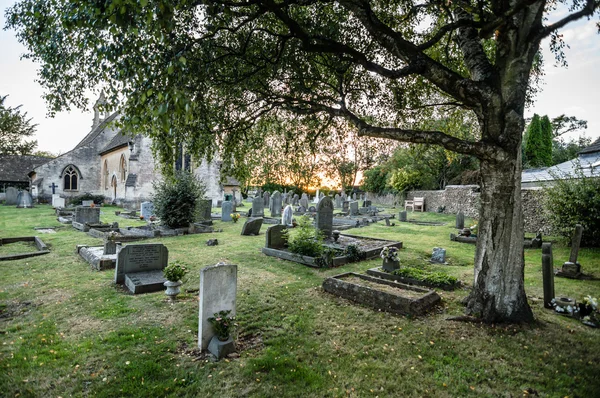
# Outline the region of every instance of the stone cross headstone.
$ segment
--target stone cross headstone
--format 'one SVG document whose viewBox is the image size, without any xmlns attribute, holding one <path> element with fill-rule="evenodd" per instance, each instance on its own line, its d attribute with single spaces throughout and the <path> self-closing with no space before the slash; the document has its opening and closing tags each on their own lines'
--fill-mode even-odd
<svg viewBox="0 0 600 398">
<path fill-rule="evenodd" d="M 306 209 L 307 209 L 309 205 L 309 201 L 308 196 L 306 193 L 303 193 L 301 198 L 300 201 L 300 205 Z"/>
<path fill-rule="evenodd" d="M 270 193 L 267 191 L 265 191 L 263 195 L 263 206 L 265 207 L 270 205 Z"/>
<path fill-rule="evenodd" d="M 328 196 L 324 196 L 317 205 L 317 211 L 315 223 L 317 229 L 321 231 L 326 239 L 331 238 L 333 227 L 333 211 L 334 211 L 332 199 Z"/>
<path fill-rule="evenodd" d="M 436 247 L 433 250 L 432 256 L 430 262 L 435 263 L 445 264 L 446 256 L 446 250 L 442 248 Z"/>
<path fill-rule="evenodd" d="M 141 216 L 146 220 L 150 218 L 150 217 L 154 215 L 154 206 L 152 202 L 146 201 L 141 203 L 140 208 L 140 216 Z"/>
<path fill-rule="evenodd" d="M 358 201 L 353 201 L 349 203 L 350 210 L 350 214 L 351 216 L 355 216 L 359 215 L 359 210 Z"/>
<path fill-rule="evenodd" d="M 247 236 L 258 235 L 259 235 L 261 226 L 262 226 L 263 222 L 263 218 L 262 217 L 258 217 L 256 218 L 248 218 L 244 224 L 242 228 L 241 235 Z"/>
<path fill-rule="evenodd" d="M 279 249 L 284 248 L 287 241 L 283 237 L 283 232 L 287 229 L 285 225 L 273 225 L 267 229 L 266 234 L 266 240 L 265 247 L 268 248 Z"/>
<path fill-rule="evenodd" d="M 292 226 L 293 218 L 293 208 L 291 205 L 287 205 L 284 210 L 283 212 L 282 219 L 282 224 L 285 226 Z"/>
<path fill-rule="evenodd" d="M 542 263 L 543 285 L 544 303 L 544 307 L 549 308 L 553 308 L 551 301 L 555 298 L 554 279 L 553 256 L 551 243 L 547 242 L 542 244 Z"/>
<path fill-rule="evenodd" d="M 199 302 L 199 318 L 198 345 L 200 349 L 205 350 L 208 346 L 215 333 L 214 329 L 208 320 L 220 311 L 231 311 L 229 316 L 233 318 L 236 314 L 237 274 L 237 265 L 219 263 L 215 265 L 206 267 L 201 270 L 200 277 Z"/>
<path fill-rule="evenodd" d="M 459 211 L 456 215 L 456 222 L 455 227 L 460 230 L 464 229 L 464 213 L 461 211 Z"/>
<path fill-rule="evenodd" d="M 402 222 L 407 222 L 407 212 L 405 211 L 400 211 L 399 214 L 399 221 Z"/>
<path fill-rule="evenodd" d="M 228 221 L 232 221 L 231 215 L 233 211 L 233 203 L 230 201 L 225 201 L 222 203 L 221 212 L 221 221 L 228 222 Z"/>
<path fill-rule="evenodd" d="M 17 205 L 18 190 L 16 188 L 12 187 L 7 187 L 5 191 L 5 205 L 13 206 Z"/>
<path fill-rule="evenodd" d="M 83 224 L 88 223 L 92 224 L 96 224 L 100 222 L 100 208 L 96 207 L 87 207 L 79 206 L 75 208 L 75 212 L 73 217 L 73 221 Z"/>
<path fill-rule="evenodd" d="M 58 188 L 58 187 L 53 181 L 52 184 L 48 186 L 52 190 L 52 194 L 55 195 L 56 193 L 56 188 Z"/>
<path fill-rule="evenodd" d="M 264 217 L 264 199 L 261 197 L 255 197 L 252 202 L 252 216 L 255 217 Z"/>
<path fill-rule="evenodd" d="M 271 217 L 281 217 L 282 201 L 281 193 L 278 191 L 274 191 L 272 195 Z"/>
<path fill-rule="evenodd" d="M 136 244 L 124 246 L 117 255 L 117 259 L 115 271 L 114 283 L 119 284 L 124 283 L 133 294 L 157 291 L 164 289 L 164 284 L 165 279 L 161 271 L 168 265 L 168 248 L 162 244 L 152 243 L 154 244 Z"/>
</svg>

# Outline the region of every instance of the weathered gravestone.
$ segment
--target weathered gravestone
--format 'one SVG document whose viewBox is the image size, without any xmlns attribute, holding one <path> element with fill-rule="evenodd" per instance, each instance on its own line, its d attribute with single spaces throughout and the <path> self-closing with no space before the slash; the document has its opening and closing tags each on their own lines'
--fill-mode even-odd
<svg viewBox="0 0 600 398">
<path fill-rule="evenodd" d="M 552 301 L 555 297 L 554 280 L 553 257 L 552 252 L 552 248 L 551 243 L 547 242 L 542 244 L 542 262 L 543 284 L 544 303 L 544 307 L 549 308 L 553 308 Z"/>
<path fill-rule="evenodd" d="M 278 249 L 284 248 L 287 242 L 287 241 L 284 237 L 284 232 L 287 229 L 285 225 L 273 225 L 267 229 L 266 234 L 266 242 L 265 247 L 269 248 Z"/>
<path fill-rule="evenodd" d="M 261 197 L 255 197 L 252 202 L 252 217 L 264 217 L 264 205 L 263 198 Z"/>
<path fill-rule="evenodd" d="M 117 242 L 114 240 L 108 240 L 104 242 L 103 255 L 113 255 L 117 253 Z"/>
<path fill-rule="evenodd" d="M 570 256 L 569 261 L 564 263 L 561 270 L 557 272 L 556 276 L 560 276 L 577 279 L 582 277 L 581 266 L 577 260 L 582 237 L 583 229 L 582 225 L 577 224 L 575 228 L 574 234 L 572 239 L 572 243 Z"/>
<path fill-rule="evenodd" d="M 209 266 L 202 269 L 200 275 L 199 306 L 199 320 L 198 343 L 199 348 L 203 350 L 207 348 L 215 333 L 214 329 L 208 319 L 212 317 L 217 313 L 221 311 L 231 311 L 229 316 L 233 318 L 236 314 L 237 274 L 237 265 L 219 263 L 213 266 Z"/>
<path fill-rule="evenodd" d="M 8 187 L 5 191 L 5 203 L 3 204 L 13 206 L 17 205 L 18 190 L 16 188 L 12 187 Z"/>
<path fill-rule="evenodd" d="M 93 200 L 82 200 L 82 206 L 87 207 L 93 206 L 91 205 L 94 204 Z"/>
<path fill-rule="evenodd" d="M 315 206 L 311 206 L 308 208 L 308 212 L 316 212 L 316 208 Z"/>
<path fill-rule="evenodd" d="M 293 218 L 293 208 L 291 205 L 287 205 L 284 210 L 283 212 L 282 219 L 282 224 L 285 226 L 292 226 Z"/>
<path fill-rule="evenodd" d="M 251 218 L 247 219 L 242 228 L 241 235 L 247 236 L 258 235 L 259 235 L 261 227 L 263 223 L 263 218 L 261 217 L 257 217 L 255 218 Z"/>
<path fill-rule="evenodd" d="M 117 255 L 114 283 L 119 284 L 124 283 L 133 294 L 145 293 L 163 290 L 165 279 L 162 271 L 168 264 L 168 248 L 162 244 L 135 244 L 123 247 Z"/>
<path fill-rule="evenodd" d="M 372 205 L 372 201 L 368 200 L 364 200 L 363 202 L 363 206 L 361 207 L 365 207 L 370 208 Z"/>
<path fill-rule="evenodd" d="M 464 229 L 464 213 L 461 211 L 459 211 L 456 215 L 456 222 L 455 227 L 460 230 Z"/>
<path fill-rule="evenodd" d="M 263 195 L 263 207 L 270 206 L 270 193 L 267 191 L 265 191 Z"/>
<path fill-rule="evenodd" d="M 342 210 L 344 213 L 348 213 L 349 211 L 349 204 L 350 202 L 346 200 L 342 202 Z"/>
<path fill-rule="evenodd" d="M 233 203 L 230 201 L 225 201 L 222 203 L 221 212 L 221 221 L 227 222 L 232 221 L 232 219 L 231 215 L 233 211 Z"/>
<path fill-rule="evenodd" d="M 355 201 L 357 200 L 357 195 L 355 191 L 352 195 L 352 200 Z"/>
<path fill-rule="evenodd" d="M 430 262 L 434 263 L 445 264 L 446 260 L 446 250 L 442 248 L 436 247 L 433 250 L 432 256 Z"/>
<path fill-rule="evenodd" d="M 338 194 L 336 194 L 334 198 L 335 208 L 341 208 L 342 206 L 342 199 L 340 195 Z"/>
<path fill-rule="evenodd" d="M 198 206 L 199 212 L 198 217 L 200 221 L 205 221 L 212 220 L 211 215 L 212 201 L 209 199 L 202 199 L 198 201 Z"/>
<path fill-rule="evenodd" d="M 359 210 L 358 201 L 354 201 L 350 202 L 350 214 L 351 216 L 355 216 L 359 215 Z"/>
<path fill-rule="evenodd" d="M 142 202 L 140 206 L 140 215 L 146 220 L 150 218 L 150 217 L 154 215 L 154 206 L 152 202 L 146 201 L 147 202 Z"/>
<path fill-rule="evenodd" d="M 309 201 L 308 197 L 306 193 L 303 193 L 301 198 L 300 201 L 300 205 L 306 209 L 307 209 L 309 205 Z"/>
<path fill-rule="evenodd" d="M 281 217 L 282 201 L 281 193 L 278 191 L 274 191 L 271 200 L 272 204 L 271 205 L 271 217 Z"/>
<path fill-rule="evenodd" d="M 407 212 L 405 211 L 400 211 L 399 214 L 399 221 L 402 222 L 407 222 Z"/>
<path fill-rule="evenodd" d="M 21 191 L 18 193 L 17 200 L 17 208 L 33 208 L 33 200 L 30 193 L 27 191 Z"/>
<path fill-rule="evenodd" d="M 294 194 L 292 200 L 292 204 L 293 206 L 297 206 L 299 203 L 299 196 L 298 194 Z"/>
<path fill-rule="evenodd" d="M 73 217 L 73 221 L 83 224 L 87 223 L 92 224 L 98 224 L 100 221 L 100 208 L 96 207 L 87 207 L 79 206 L 75 208 L 75 212 Z"/>
<path fill-rule="evenodd" d="M 324 196 L 317 205 L 317 211 L 315 223 L 317 229 L 321 231 L 326 239 L 331 238 L 333 227 L 333 211 L 334 211 L 332 199 L 328 196 Z"/>
</svg>

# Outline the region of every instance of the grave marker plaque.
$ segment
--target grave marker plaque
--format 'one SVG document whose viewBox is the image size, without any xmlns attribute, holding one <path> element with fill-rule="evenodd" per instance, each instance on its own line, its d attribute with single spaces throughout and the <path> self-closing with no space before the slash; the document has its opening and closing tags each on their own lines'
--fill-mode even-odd
<svg viewBox="0 0 600 398">
<path fill-rule="evenodd" d="M 126 274 L 138 272 L 144 272 L 163 269 L 167 266 L 168 260 L 168 248 L 162 244 L 156 243 L 151 244 L 138 244 L 128 245 L 122 248 L 118 254 L 117 259 L 114 282 L 117 283 L 123 283 L 125 279 Z"/>
</svg>

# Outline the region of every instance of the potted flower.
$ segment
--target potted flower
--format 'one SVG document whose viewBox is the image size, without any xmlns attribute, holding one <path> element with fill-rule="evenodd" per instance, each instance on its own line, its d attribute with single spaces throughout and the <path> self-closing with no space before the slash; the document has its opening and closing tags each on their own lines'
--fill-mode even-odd
<svg viewBox="0 0 600 398">
<path fill-rule="evenodd" d="M 174 301 L 176 297 L 180 292 L 180 288 L 179 288 L 182 284 L 181 279 L 189 272 L 185 265 L 177 261 L 174 261 L 166 267 L 163 271 L 164 277 L 168 280 L 164 284 L 167 288 L 165 294 L 169 297 L 171 301 Z"/>
<path fill-rule="evenodd" d="M 383 270 L 390 272 L 395 271 L 393 270 L 399 269 L 398 249 L 394 247 L 384 247 L 381 252 L 380 256 L 383 260 L 383 264 L 382 266 Z"/>
<path fill-rule="evenodd" d="M 600 326 L 600 323 L 597 318 L 596 313 L 598 309 L 598 300 L 590 295 L 584 297 L 579 304 L 579 312 L 581 319 L 583 323 L 589 326 L 596 327 Z"/>
<path fill-rule="evenodd" d="M 229 316 L 231 312 L 230 310 L 225 310 L 214 313 L 213 317 L 208 318 L 208 321 L 212 326 L 215 333 L 208 346 L 208 350 L 218 359 L 222 358 L 235 351 L 235 347 L 232 335 L 233 330 L 235 326 L 234 321 L 234 317 Z"/>
<path fill-rule="evenodd" d="M 235 224 L 239 219 L 241 217 L 239 213 L 233 213 L 231 214 L 230 215 L 230 216 L 232 219 Z"/>
</svg>

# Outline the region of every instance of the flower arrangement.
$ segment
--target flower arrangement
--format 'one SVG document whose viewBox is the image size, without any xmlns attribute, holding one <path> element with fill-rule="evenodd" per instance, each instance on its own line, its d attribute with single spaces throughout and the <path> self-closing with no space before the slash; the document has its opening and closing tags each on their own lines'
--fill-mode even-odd
<svg viewBox="0 0 600 398">
<path fill-rule="evenodd" d="M 600 327 L 600 321 L 598 318 L 598 300 L 590 295 L 588 295 L 582 299 L 580 303 L 571 305 L 561 305 L 554 299 L 552 299 L 551 303 L 557 313 L 570 316 L 581 320 L 585 324 L 589 326 L 596 327 Z"/>
<path fill-rule="evenodd" d="M 239 219 L 241 217 L 239 213 L 231 213 L 230 216 L 232 219 L 235 224 Z"/>
<path fill-rule="evenodd" d="M 188 272 L 188 270 L 186 266 L 178 261 L 174 261 L 165 268 L 163 270 L 164 277 L 169 281 L 173 282 L 177 282 L 181 280 Z"/>
<path fill-rule="evenodd" d="M 119 235 L 119 233 L 115 231 L 109 231 L 107 235 L 107 239 L 108 241 L 112 241 L 116 240 L 116 239 Z"/>
<path fill-rule="evenodd" d="M 231 312 L 229 309 L 225 311 L 220 311 L 214 314 L 213 317 L 208 318 L 208 320 L 211 324 L 214 330 L 217 337 L 220 341 L 226 341 L 230 336 L 235 326 L 234 322 L 235 318 L 233 317 L 228 317 Z"/>
<path fill-rule="evenodd" d="M 381 252 L 380 256 L 383 260 L 390 261 L 399 261 L 398 253 L 398 249 L 394 247 L 384 247 Z"/>
</svg>

